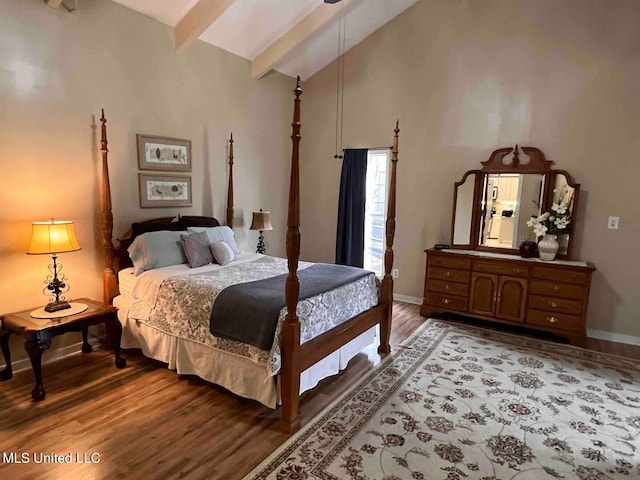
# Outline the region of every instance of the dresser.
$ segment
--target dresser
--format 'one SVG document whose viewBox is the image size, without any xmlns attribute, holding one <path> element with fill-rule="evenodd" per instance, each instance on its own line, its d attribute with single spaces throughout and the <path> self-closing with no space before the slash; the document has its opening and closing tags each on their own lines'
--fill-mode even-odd
<svg viewBox="0 0 640 480">
<path fill-rule="evenodd" d="M 441 250 L 425 249 L 426 257 L 424 296 L 420 311 L 425 318 L 437 313 L 454 313 L 470 317 L 545 331 L 568 339 L 573 345 L 584 346 L 586 338 L 586 319 L 592 274 L 595 269 L 589 262 L 563 261 L 544 262 L 538 259 L 526 259 L 511 255 L 470 250 Z"/>
</svg>

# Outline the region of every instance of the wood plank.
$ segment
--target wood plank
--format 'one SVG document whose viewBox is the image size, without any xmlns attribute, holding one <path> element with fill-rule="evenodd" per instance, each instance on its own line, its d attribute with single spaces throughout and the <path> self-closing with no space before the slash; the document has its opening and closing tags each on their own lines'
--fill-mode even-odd
<svg viewBox="0 0 640 480">
<path fill-rule="evenodd" d="M 181 51 L 194 41 L 212 25 L 226 10 L 230 6 L 236 1 L 234 0 L 200 0 L 189 11 L 174 27 L 174 43 L 177 51 Z"/>
<path fill-rule="evenodd" d="M 0 385 L 0 451 L 56 453 L 100 452 L 100 464 L 16 464 L 0 463 L 0 479 L 53 478 L 75 479 L 91 478 L 240 479 L 287 439 L 289 435 L 279 430 L 279 413 L 250 400 L 243 399 L 194 377 L 177 375 L 162 364 L 148 359 L 134 351 L 126 351 L 128 366 L 121 371 L 113 367 L 113 352 L 97 350 L 87 355 L 77 355 L 43 366 L 44 382 L 48 392 L 45 402 L 33 403 L 29 395 L 34 382 L 31 371 L 16 372 L 13 379 Z M 300 412 L 302 423 L 306 424 L 330 402 L 338 397 L 381 360 L 374 345 L 355 357 L 344 372 L 324 380 L 315 388 L 301 397 Z M 416 306 L 395 301 L 391 344 L 393 350 L 424 321 Z M 640 347 L 588 338 L 587 345 L 590 349 L 640 359 Z"/>
<path fill-rule="evenodd" d="M 252 67 L 252 79 L 260 79 L 265 75 L 281 60 L 295 49 L 302 46 L 306 42 L 314 35 L 328 27 L 337 21 L 340 17 L 345 15 L 349 11 L 361 0 L 343 0 L 340 4 L 336 5 L 322 4 L 304 18 L 269 46 L 253 60 Z"/>
</svg>

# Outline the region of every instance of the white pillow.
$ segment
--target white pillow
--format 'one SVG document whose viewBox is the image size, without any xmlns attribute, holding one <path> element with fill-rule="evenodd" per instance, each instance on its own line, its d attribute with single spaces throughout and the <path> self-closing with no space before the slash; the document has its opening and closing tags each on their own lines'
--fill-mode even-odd
<svg viewBox="0 0 640 480">
<path fill-rule="evenodd" d="M 138 275 L 147 270 L 173 265 L 188 263 L 182 245 L 181 236 L 185 231 L 157 231 L 155 232 L 148 232 L 138 236 L 134 240 L 127 250 L 132 261 L 134 269 L 134 274 Z"/>
<path fill-rule="evenodd" d="M 188 227 L 187 231 L 195 233 L 206 232 L 210 243 L 224 242 L 231 248 L 235 255 L 241 253 L 236 244 L 233 230 L 227 226 L 219 226 L 217 227 Z"/>
<path fill-rule="evenodd" d="M 210 244 L 211 253 L 213 254 L 214 259 L 217 263 L 221 265 L 225 265 L 231 261 L 235 258 L 235 254 L 230 246 L 224 241 L 214 243 Z"/>
</svg>

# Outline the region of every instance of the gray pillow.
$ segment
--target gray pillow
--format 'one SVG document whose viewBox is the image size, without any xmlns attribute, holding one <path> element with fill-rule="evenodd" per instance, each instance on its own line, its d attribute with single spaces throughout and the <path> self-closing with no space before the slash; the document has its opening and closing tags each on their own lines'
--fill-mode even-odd
<svg viewBox="0 0 640 480">
<path fill-rule="evenodd" d="M 217 227 L 188 227 L 187 231 L 196 233 L 205 232 L 207 233 L 210 245 L 211 244 L 223 241 L 232 249 L 236 256 L 240 253 L 234 238 L 234 233 L 232 229 L 227 226 L 221 226 Z"/>
<path fill-rule="evenodd" d="M 184 249 L 188 262 L 189 267 L 192 268 L 198 267 L 212 263 L 213 259 L 212 253 L 209 247 L 209 240 L 207 235 L 204 231 L 200 233 L 188 234 L 182 234 L 181 237 Z"/>
<path fill-rule="evenodd" d="M 230 246 L 224 241 L 214 243 L 210 244 L 210 249 L 216 262 L 221 265 L 225 265 L 231 261 L 235 258 L 235 254 Z"/>
<path fill-rule="evenodd" d="M 183 264 L 187 262 L 182 246 L 181 237 L 182 232 L 176 231 L 158 231 L 154 232 L 150 232 L 137 236 L 127 250 L 132 261 L 134 269 L 134 274 L 138 275 L 147 270 L 173 265 Z"/>
</svg>

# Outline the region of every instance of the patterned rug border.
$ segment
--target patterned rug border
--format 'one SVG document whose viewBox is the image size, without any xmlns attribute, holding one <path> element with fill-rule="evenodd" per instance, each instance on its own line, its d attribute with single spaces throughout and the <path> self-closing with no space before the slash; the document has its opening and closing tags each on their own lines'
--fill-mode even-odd
<svg viewBox="0 0 640 480">
<path fill-rule="evenodd" d="M 430 328 L 441 328 L 441 334 L 432 339 L 428 347 L 420 353 L 420 357 L 427 355 L 449 334 L 457 333 L 469 333 L 484 339 L 489 339 L 497 343 L 506 343 L 518 348 L 529 350 L 555 350 L 559 345 L 563 350 L 563 354 L 584 360 L 598 360 L 603 363 L 616 362 L 612 369 L 623 368 L 628 368 L 632 370 L 640 370 L 640 364 L 630 359 L 615 354 L 593 351 L 567 344 L 562 344 L 548 340 L 471 325 L 462 324 L 439 319 L 428 318 L 419 326 L 399 345 L 368 372 L 361 377 L 338 397 L 327 405 L 296 433 L 290 437 L 270 454 L 250 472 L 244 476 L 242 480 L 259 480 L 265 478 L 274 470 L 270 466 L 281 464 L 297 446 L 300 439 L 315 430 L 317 426 L 322 425 L 344 402 L 349 400 L 354 392 L 370 381 L 391 362 L 397 357 L 412 349 L 412 345 Z M 416 365 L 421 362 L 416 361 L 413 367 L 398 378 L 393 387 L 388 389 L 375 403 L 374 408 L 394 394 L 399 386 L 412 372 Z M 347 434 L 341 443 L 349 440 Z"/>
</svg>

